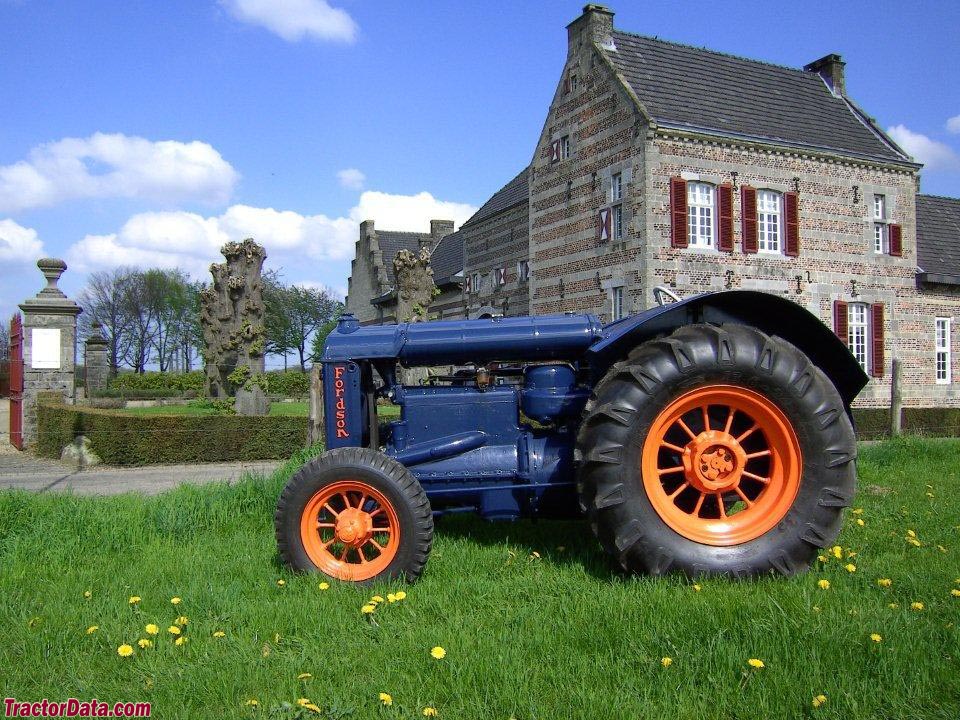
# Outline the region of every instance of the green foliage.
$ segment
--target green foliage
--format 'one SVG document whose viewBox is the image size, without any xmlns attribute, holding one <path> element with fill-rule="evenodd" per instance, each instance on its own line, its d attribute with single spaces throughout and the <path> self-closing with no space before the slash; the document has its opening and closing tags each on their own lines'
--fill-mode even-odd
<svg viewBox="0 0 960 720">
<path fill-rule="evenodd" d="M 250 377 L 251 373 L 249 366 L 239 365 L 227 376 L 227 379 L 233 387 L 237 387 L 244 386 Z"/>
<path fill-rule="evenodd" d="M 153 372 L 137 373 L 122 373 L 112 378 L 109 384 L 109 390 L 171 390 L 177 392 L 182 392 L 187 390 L 202 391 L 204 386 L 204 372 L 199 370 L 186 373 Z"/>
<path fill-rule="evenodd" d="M 298 370 L 291 371 L 272 371 L 265 373 L 265 385 L 261 385 L 270 396 L 294 397 L 309 397 L 309 375 Z"/>
<path fill-rule="evenodd" d="M 326 340 L 329 335 L 336 327 L 341 313 L 338 311 L 336 317 L 325 323 L 314 333 L 311 344 L 311 361 L 315 363 L 320 362 L 323 352 Z"/>
<path fill-rule="evenodd" d="M 192 391 L 185 391 L 183 392 L 169 388 L 146 389 L 130 388 L 109 388 L 97 392 L 96 397 L 101 398 L 120 398 L 126 400 L 152 400 L 178 397 Z"/>
<path fill-rule="evenodd" d="M 235 400 L 228 398 L 219 399 L 207 398 L 200 398 L 187 403 L 187 407 L 213 411 L 210 414 L 223 415 L 235 415 Z"/>
<path fill-rule="evenodd" d="M 59 457 L 63 447 L 79 435 L 88 436 L 93 451 L 108 465 L 147 465 L 154 464 L 278 459 L 287 458 L 304 446 L 306 436 L 306 418 L 279 416 L 260 417 L 213 415 L 137 415 L 123 412 L 62 405 L 47 398 L 38 405 L 38 454 L 45 457 Z"/>
</svg>

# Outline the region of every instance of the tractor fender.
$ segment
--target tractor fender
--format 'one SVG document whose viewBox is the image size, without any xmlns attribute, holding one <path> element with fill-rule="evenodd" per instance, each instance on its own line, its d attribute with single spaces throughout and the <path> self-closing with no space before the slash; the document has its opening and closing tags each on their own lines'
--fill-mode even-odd
<svg viewBox="0 0 960 720">
<path fill-rule="evenodd" d="M 602 337 L 588 348 L 585 357 L 597 382 L 615 362 L 626 357 L 633 348 L 648 340 L 667 335 L 684 326 L 698 323 L 723 324 L 735 323 L 754 327 L 768 335 L 783 338 L 798 348 L 830 378 L 848 407 L 869 379 L 846 345 L 818 318 L 800 305 L 782 297 L 757 291 L 733 290 L 695 295 L 673 303 L 651 308 L 641 313 L 604 326 Z"/>
</svg>

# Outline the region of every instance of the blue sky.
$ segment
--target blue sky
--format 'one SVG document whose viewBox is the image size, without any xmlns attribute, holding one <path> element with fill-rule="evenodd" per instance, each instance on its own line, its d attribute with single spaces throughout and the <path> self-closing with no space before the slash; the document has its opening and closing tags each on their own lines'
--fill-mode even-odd
<svg viewBox="0 0 960 720">
<path fill-rule="evenodd" d="M 462 220 L 529 161 L 565 58 L 565 25 L 579 15 L 583 2 L 377 2 L 369 0 L 170 0 L 151 2 L 0 0 L 0 313 L 5 318 L 43 283 L 33 263 L 41 254 L 62 257 L 71 265 L 61 284 L 71 295 L 80 292 L 87 272 L 119 264 L 178 266 L 201 278 L 223 240 L 252 235 L 267 246 L 270 266 L 281 268 L 287 280 L 345 290 L 359 220 L 374 217 L 381 228 L 425 230 L 431 216 Z M 922 191 L 960 197 L 960 42 L 960 2 L 681 3 L 645 1 L 611 3 L 617 28 L 796 67 L 834 51 L 844 55 L 848 93 L 923 162 Z"/>
</svg>

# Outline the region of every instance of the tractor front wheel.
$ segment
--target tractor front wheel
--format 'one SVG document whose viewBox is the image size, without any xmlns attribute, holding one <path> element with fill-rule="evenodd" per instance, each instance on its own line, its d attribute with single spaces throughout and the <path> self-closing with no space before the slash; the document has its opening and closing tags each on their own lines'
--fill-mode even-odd
<svg viewBox="0 0 960 720">
<path fill-rule="evenodd" d="M 403 465 L 379 452 L 364 448 L 343 448 L 330 451 L 304 465 L 289 481 L 279 499 L 275 515 L 276 534 L 280 556 L 287 566 L 299 571 L 318 571 L 336 579 L 363 583 L 396 578 L 414 581 L 423 570 L 432 543 L 433 523 L 431 507 L 422 487 Z"/>
<path fill-rule="evenodd" d="M 854 493 L 856 445 L 853 430 L 839 394 L 827 377 L 798 349 L 784 340 L 742 325 L 692 325 L 638 347 L 627 360 L 614 366 L 600 383 L 586 409 L 578 440 L 580 463 L 578 483 L 582 505 L 603 546 L 629 571 L 658 575 L 675 570 L 691 575 L 714 574 L 749 576 L 773 572 L 789 575 L 806 568 L 819 548 L 831 544 L 839 532 L 842 512 Z"/>
</svg>

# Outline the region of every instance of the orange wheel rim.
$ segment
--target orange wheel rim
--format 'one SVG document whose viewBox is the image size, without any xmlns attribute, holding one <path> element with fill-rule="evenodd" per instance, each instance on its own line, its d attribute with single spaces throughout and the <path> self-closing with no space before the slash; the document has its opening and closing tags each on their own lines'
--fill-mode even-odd
<svg viewBox="0 0 960 720">
<path fill-rule="evenodd" d="M 713 385 L 692 390 L 676 399 L 657 416 L 643 444 L 641 466 L 644 488 L 656 512 L 674 531 L 691 540 L 712 546 L 730 546 L 750 541 L 766 533 L 784 518 L 796 498 L 802 473 L 802 462 L 799 444 L 791 424 L 780 409 L 766 397 L 745 388 L 728 385 Z"/>
<path fill-rule="evenodd" d="M 396 556 L 400 540 L 399 522 L 395 509 L 380 491 L 362 481 L 346 480 L 326 486 L 313 495 L 306 505 L 301 517 L 301 538 L 307 555 L 320 571 L 341 580 L 360 581 L 370 579 L 385 570 Z"/>
</svg>

